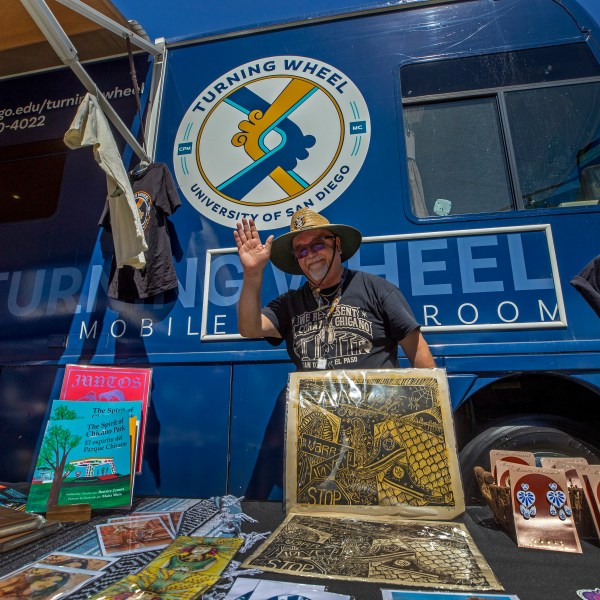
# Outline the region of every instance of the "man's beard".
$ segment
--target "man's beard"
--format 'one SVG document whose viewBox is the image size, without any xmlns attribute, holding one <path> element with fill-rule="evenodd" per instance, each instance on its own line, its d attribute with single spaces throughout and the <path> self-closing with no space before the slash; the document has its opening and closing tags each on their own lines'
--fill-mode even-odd
<svg viewBox="0 0 600 600">
<path fill-rule="evenodd" d="M 320 260 L 306 267 L 310 277 L 313 283 L 319 284 L 323 278 L 327 275 L 329 268 L 329 263 L 325 260 Z"/>
</svg>

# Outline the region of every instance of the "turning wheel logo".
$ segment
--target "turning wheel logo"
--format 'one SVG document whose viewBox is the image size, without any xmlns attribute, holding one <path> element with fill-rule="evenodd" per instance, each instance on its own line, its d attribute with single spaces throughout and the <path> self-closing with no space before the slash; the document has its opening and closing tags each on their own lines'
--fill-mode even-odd
<svg viewBox="0 0 600 600">
<path fill-rule="evenodd" d="M 176 137 L 173 160 L 176 178 L 185 197 L 203 216 L 230 228 L 243 217 L 252 217 L 260 229 L 272 229 L 287 226 L 291 216 L 298 208 L 307 206 L 319 212 L 340 196 L 348 187 L 362 166 L 369 145 L 370 124 L 367 106 L 358 88 L 338 69 L 321 61 L 295 56 L 275 56 L 239 66 L 214 81 L 198 95 L 182 119 Z"/>
</svg>

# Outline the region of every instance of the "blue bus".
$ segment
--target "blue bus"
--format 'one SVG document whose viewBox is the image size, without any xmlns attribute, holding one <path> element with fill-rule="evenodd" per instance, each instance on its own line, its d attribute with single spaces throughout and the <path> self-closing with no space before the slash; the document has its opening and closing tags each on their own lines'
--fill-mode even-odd
<svg viewBox="0 0 600 600">
<path fill-rule="evenodd" d="M 383 276 L 403 289 L 439 365 L 447 371 L 467 502 L 477 497 L 472 468 L 487 463 L 490 448 L 531 449 L 538 455 L 581 456 L 600 463 L 600 321 L 592 304 L 569 282 L 600 254 L 600 8 L 589 9 L 576 0 L 416 0 L 393 7 L 383 2 L 353 13 L 307 14 L 303 20 L 166 41 L 160 72 L 145 55 L 135 55 L 136 75 L 142 83 L 143 120 L 137 116 L 126 58 L 101 61 L 88 66 L 100 90 L 137 134 L 143 121 L 148 151 L 172 173 L 182 205 L 168 220 L 178 288 L 147 298 L 120 300 L 107 295 L 113 249 L 111 234 L 97 225 L 106 200 L 106 184 L 90 149 L 68 150 L 61 141 L 84 91 L 68 69 L 0 79 L 0 178 L 4 210 L 0 215 L 0 417 L 0 480 L 31 480 L 40 433 L 51 400 L 58 395 L 67 363 L 152 367 L 153 385 L 142 475 L 136 481 L 137 493 L 204 497 L 227 492 L 262 499 L 281 499 L 281 415 L 276 411 L 292 367 L 284 349 L 238 335 L 235 308 L 242 276 L 231 234 L 237 220 L 251 215 L 264 235 L 285 233 L 293 211 L 306 205 L 332 221 L 359 227 L 365 242 L 347 265 Z M 264 302 L 303 281 L 272 268 L 265 273 Z M 125 163 L 133 170 L 138 161 L 120 141 Z"/>
</svg>

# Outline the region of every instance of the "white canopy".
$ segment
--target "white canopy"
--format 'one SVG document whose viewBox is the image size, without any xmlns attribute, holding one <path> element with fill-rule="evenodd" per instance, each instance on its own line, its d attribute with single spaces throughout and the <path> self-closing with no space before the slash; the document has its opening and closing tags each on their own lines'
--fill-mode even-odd
<svg viewBox="0 0 600 600">
<path fill-rule="evenodd" d="M 97 87 L 80 62 L 128 54 L 128 41 L 133 45 L 160 58 L 164 51 L 136 33 L 136 24 L 129 23 L 109 0 L 2 0 L 2 33 L 0 37 L 0 77 L 5 78 L 65 65 L 71 68 L 89 92 L 96 93 Z M 150 159 L 104 97 L 100 94 L 99 98 L 103 111 L 140 158 Z"/>
</svg>

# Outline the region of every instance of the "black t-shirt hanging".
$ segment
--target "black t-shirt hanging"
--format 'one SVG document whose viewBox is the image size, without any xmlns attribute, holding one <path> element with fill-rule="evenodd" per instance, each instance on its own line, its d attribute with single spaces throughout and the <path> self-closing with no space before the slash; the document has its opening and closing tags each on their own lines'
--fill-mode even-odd
<svg viewBox="0 0 600 600">
<path fill-rule="evenodd" d="M 115 260 L 113 259 L 109 281 L 108 296 L 121 300 L 131 300 L 150 297 L 162 292 L 176 288 L 178 284 L 173 261 L 171 245 L 167 227 L 167 217 L 172 214 L 182 205 L 171 174 L 165 163 L 152 163 L 140 173 L 132 175 L 132 186 L 148 249 L 145 254 L 146 258 L 146 266 L 142 269 L 137 269 L 127 266 L 117 270 Z M 110 215 L 106 209 L 99 224 L 110 230 Z"/>
</svg>

